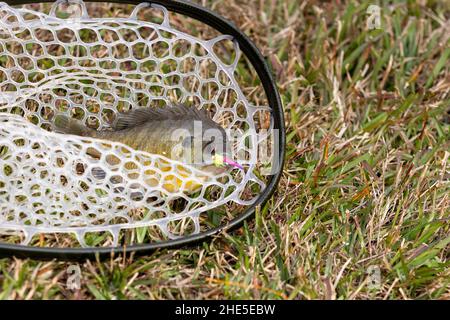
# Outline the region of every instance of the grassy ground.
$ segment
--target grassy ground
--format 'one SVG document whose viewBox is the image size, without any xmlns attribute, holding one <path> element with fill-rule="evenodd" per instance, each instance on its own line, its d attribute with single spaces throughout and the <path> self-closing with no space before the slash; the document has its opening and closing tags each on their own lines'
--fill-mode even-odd
<svg viewBox="0 0 450 320">
<path fill-rule="evenodd" d="M 146 257 L 105 261 L 88 261 L 79 265 L 82 272 L 81 290 L 71 291 L 66 286 L 70 263 L 55 261 L 47 262 L 13 259 L 0 259 L 0 299 L 52 299 L 56 298 L 107 299 L 178 299 L 182 298 L 215 299 L 269 299 L 450 299 L 449 245 L 450 241 L 449 157 L 450 89 L 450 7 L 447 1 L 401 1 L 381 4 L 381 30 L 368 31 L 366 8 L 377 1 L 338 2 L 308 1 L 227 1 L 203 3 L 232 20 L 253 39 L 272 63 L 285 107 L 288 136 L 287 160 L 278 191 L 270 202 L 257 213 L 256 219 L 235 232 L 223 234 L 197 247 L 178 250 L 160 250 Z"/>
</svg>

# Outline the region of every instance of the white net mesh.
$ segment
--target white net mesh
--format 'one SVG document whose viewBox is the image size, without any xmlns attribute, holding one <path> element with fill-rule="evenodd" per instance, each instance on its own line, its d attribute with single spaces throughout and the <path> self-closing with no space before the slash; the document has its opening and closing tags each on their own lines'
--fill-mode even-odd
<svg viewBox="0 0 450 320">
<path fill-rule="evenodd" d="M 149 9 L 147 4 L 136 6 L 130 16 L 125 18 L 90 18 L 83 2 L 75 1 L 79 9 L 75 18 L 64 19 L 56 16 L 59 3 L 54 4 L 49 14 L 23 8 L 12 8 L 4 3 L 0 4 L 0 227 L 5 233 L 20 232 L 22 244 L 29 244 L 35 235 L 46 234 L 74 234 L 81 246 L 94 246 L 85 235 L 91 232 L 104 232 L 112 236 L 108 246 L 134 241 L 120 236 L 122 230 L 138 230 L 131 237 L 146 241 L 140 232 L 151 227 L 161 236 L 157 239 L 172 239 L 203 231 L 201 214 L 213 212 L 226 205 L 226 213 L 237 211 L 237 206 L 250 206 L 266 185 L 258 176 L 254 158 L 259 145 L 266 141 L 248 133 L 257 127 L 255 119 L 258 113 L 267 112 L 268 108 L 252 106 L 244 95 L 235 77 L 240 51 L 236 43 L 227 65 L 214 47 L 231 37 L 224 35 L 206 41 L 177 30 L 170 25 L 168 12 L 163 7 L 151 5 L 160 12 L 158 23 L 139 19 L 140 12 Z M 227 129 L 241 129 L 241 139 L 232 150 L 244 169 L 224 173 L 218 176 L 208 175 L 191 166 L 157 155 L 133 149 L 121 143 L 51 132 L 55 115 L 62 114 L 81 120 L 89 127 L 99 130 L 107 128 L 119 113 L 136 108 L 155 108 L 178 102 L 209 110 L 213 119 Z M 90 155 L 92 150 L 101 155 L 95 159 Z M 100 168 L 105 175 L 99 176 L 94 173 Z"/>
</svg>

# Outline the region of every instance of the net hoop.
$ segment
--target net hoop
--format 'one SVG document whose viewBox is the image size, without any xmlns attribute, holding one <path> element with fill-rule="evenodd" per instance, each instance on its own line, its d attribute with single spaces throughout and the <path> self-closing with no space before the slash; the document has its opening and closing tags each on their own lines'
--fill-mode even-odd
<svg viewBox="0 0 450 320">
<path fill-rule="evenodd" d="M 19 257 L 28 257 L 42 259 L 51 259 L 56 257 L 61 259 L 74 260 L 96 257 L 106 257 L 113 253 L 117 254 L 133 252 L 137 254 L 143 254 L 155 249 L 181 246 L 204 240 L 220 232 L 225 229 L 229 230 L 238 227 L 246 220 L 253 216 L 257 207 L 263 205 L 272 195 L 281 177 L 284 160 L 285 140 L 285 134 L 284 119 L 281 100 L 274 80 L 267 64 L 260 52 L 247 36 L 230 22 L 217 14 L 207 9 L 193 3 L 182 1 L 157 0 L 150 3 L 162 6 L 169 11 L 181 14 L 200 21 L 210 26 L 225 35 L 230 36 L 239 46 L 240 50 L 249 60 L 259 77 L 267 97 L 274 123 L 274 129 L 279 130 L 278 156 L 279 170 L 268 179 L 266 187 L 253 204 L 247 208 L 244 212 L 226 224 L 206 231 L 182 238 L 154 243 L 121 247 L 56 248 L 44 248 L 12 244 L 0 243 L 0 255 L 13 255 Z M 6 1 L 10 6 L 27 4 L 35 2 L 26 0 L 24 1 Z M 119 1 L 114 0 L 106 2 L 140 5 L 142 1 Z M 43 0 L 38 2 L 51 2 Z M 92 2 L 104 2 L 102 1 L 88 1 Z"/>
</svg>

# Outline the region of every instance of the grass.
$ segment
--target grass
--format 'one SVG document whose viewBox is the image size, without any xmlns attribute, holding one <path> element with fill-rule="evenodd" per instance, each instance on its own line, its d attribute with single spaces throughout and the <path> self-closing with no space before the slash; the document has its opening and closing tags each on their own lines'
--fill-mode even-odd
<svg viewBox="0 0 450 320">
<path fill-rule="evenodd" d="M 449 169 L 450 79 L 449 4 L 441 1 L 344 1 L 337 6 L 334 2 L 285 0 L 249 2 L 234 0 L 230 1 L 203 1 L 205 5 L 230 19 L 252 38 L 268 59 L 277 78 L 285 109 L 288 141 L 284 174 L 274 197 L 257 212 L 255 219 L 233 233 L 224 233 L 198 246 L 174 250 L 159 250 L 145 257 L 116 258 L 106 261 L 89 261 L 79 264 L 82 272 L 81 290 L 67 289 L 68 269 L 73 263 L 57 261 L 45 262 L 7 258 L 0 260 L 0 299 L 184 299 L 450 299 L 450 265 L 449 256 L 450 228 Z M 373 2 L 381 4 L 381 30 L 366 30 L 367 8 Z"/>
</svg>

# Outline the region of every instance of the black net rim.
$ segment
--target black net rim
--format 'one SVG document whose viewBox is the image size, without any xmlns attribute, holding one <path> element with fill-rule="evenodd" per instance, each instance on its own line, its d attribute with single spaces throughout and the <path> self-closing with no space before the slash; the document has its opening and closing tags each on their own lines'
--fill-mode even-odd
<svg viewBox="0 0 450 320">
<path fill-rule="evenodd" d="M 157 0 L 147 1 L 125 0 L 89 0 L 85 2 L 105 2 L 136 5 L 146 2 L 162 5 L 169 11 L 181 14 L 205 23 L 223 34 L 231 35 L 237 42 L 241 50 L 249 60 L 259 77 L 265 91 L 274 121 L 274 129 L 279 130 L 278 157 L 278 171 L 273 175 L 269 176 L 267 186 L 255 202 L 244 212 L 226 224 L 197 234 L 178 239 L 146 244 L 127 246 L 93 248 L 44 248 L 13 244 L 0 243 L 0 256 L 12 256 L 44 260 L 57 258 L 64 260 L 81 260 L 89 258 L 105 258 L 113 254 L 127 254 L 131 253 L 140 254 L 148 253 L 156 249 L 167 248 L 174 248 L 200 242 L 226 229 L 229 230 L 241 226 L 244 221 L 253 217 L 257 207 L 265 204 L 273 194 L 281 177 L 285 154 L 286 137 L 282 104 L 274 79 L 267 63 L 261 53 L 250 39 L 231 22 L 214 12 L 197 4 L 181 0 Z M 4 2 L 12 6 L 35 3 L 54 2 L 50 0 L 23 0 L 9 1 Z"/>
</svg>

